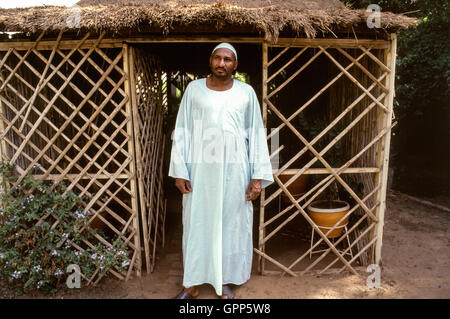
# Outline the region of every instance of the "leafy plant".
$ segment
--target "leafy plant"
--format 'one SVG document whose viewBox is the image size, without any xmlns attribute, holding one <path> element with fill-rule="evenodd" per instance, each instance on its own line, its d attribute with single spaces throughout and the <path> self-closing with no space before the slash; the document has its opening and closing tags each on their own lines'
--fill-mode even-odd
<svg viewBox="0 0 450 319">
<path fill-rule="evenodd" d="M 394 150 L 394 156 L 393 165 L 395 166 L 394 187 L 403 191 L 427 195 L 442 194 L 448 193 L 450 182 L 450 78 L 450 45 L 448 39 L 448 30 L 450 26 L 450 8 L 447 1 L 441 1 L 434 6 L 431 2 L 420 6 L 422 16 L 419 24 L 415 27 L 401 33 L 399 37 L 399 57 L 397 61 L 397 95 L 395 105 L 399 124 L 396 128 L 393 140 Z"/>
<path fill-rule="evenodd" d="M 391 11 L 395 13 L 409 13 L 406 15 L 418 18 L 418 25 L 398 32 L 398 51 L 396 75 L 396 86 L 395 113 L 398 124 L 393 132 L 391 165 L 395 169 L 394 178 L 394 187 L 402 191 L 430 196 L 438 194 L 447 195 L 450 184 L 450 105 L 449 101 L 450 91 L 450 44 L 448 37 L 450 12 L 449 1 L 435 0 L 346 0 L 345 3 L 353 8 L 365 9 L 369 4 L 378 4 L 382 8 L 382 12 Z"/>
<path fill-rule="evenodd" d="M 123 273 L 130 263 L 125 243 L 118 238 L 110 248 L 101 243 L 93 247 L 78 250 L 73 247 L 84 247 L 82 239 L 92 239 L 97 230 L 92 229 L 88 222 L 92 214 L 84 209 L 87 197 L 81 197 L 68 189 L 64 183 L 47 182 L 33 177 L 32 173 L 37 167 L 25 176 L 21 182 L 17 184 L 19 177 L 14 166 L 6 163 L 0 163 L 0 174 L 2 182 L 0 189 L 0 278 L 9 285 L 23 291 L 39 290 L 56 292 L 65 282 L 65 271 L 70 264 L 79 265 L 81 272 L 86 278 L 90 278 L 97 269 L 105 276 L 112 267 Z"/>
</svg>

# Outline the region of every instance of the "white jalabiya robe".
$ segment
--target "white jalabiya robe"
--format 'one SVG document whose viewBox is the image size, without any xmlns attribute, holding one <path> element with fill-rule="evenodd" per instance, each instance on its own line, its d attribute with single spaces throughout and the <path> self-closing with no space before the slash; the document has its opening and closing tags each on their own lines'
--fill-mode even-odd
<svg viewBox="0 0 450 319">
<path fill-rule="evenodd" d="M 251 86 L 235 79 L 231 89 L 224 91 L 216 91 L 208 88 L 205 78 L 191 82 L 184 93 L 177 116 L 171 153 L 169 176 L 189 180 L 193 191 L 183 195 L 183 237 L 182 241 L 184 272 L 183 286 L 188 287 L 208 283 L 214 287 L 217 294 L 222 295 L 222 284 L 243 284 L 250 278 L 253 251 L 252 238 L 253 209 L 252 202 L 245 199 L 246 190 L 251 179 L 261 179 L 263 188 L 273 183 L 272 169 L 269 156 L 266 135 L 256 94 Z"/>
</svg>

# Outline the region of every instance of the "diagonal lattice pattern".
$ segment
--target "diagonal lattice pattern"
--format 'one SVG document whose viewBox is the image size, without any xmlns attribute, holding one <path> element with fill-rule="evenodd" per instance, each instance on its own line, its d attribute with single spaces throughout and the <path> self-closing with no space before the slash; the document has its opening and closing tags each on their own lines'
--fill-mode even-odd
<svg viewBox="0 0 450 319">
<path fill-rule="evenodd" d="M 133 109 L 135 120 L 135 128 L 137 160 L 137 168 L 139 177 L 140 203 L 143 232 L 146 268 L 148 273 L 153 271 L 156 259 L 156 252 L 158 245 L 165 246 L 165 233 L 164 228 L 165 224 L 166 202 L 163 190 L 163 164 L 164 144 L 163 119 L 167 109 L 166 74 L 162 72 L 161 66 L 157 59 L 140 49 L 133 48 L 131 52 L 134 78 L 132 82 L 136 96 L 133 100 L 136 104 Z"/>
<path fill-rule="evenodd" d="M 339 261 L 342 267 L 357 275 L 354 265 L 356 261 L 373 249 L 378 239 L 377 230 L 380 224 L 380 205 L 383 191 L 381 173 L 387 168 L 381 160 L 391 128 L 390 119 L 392 106 L 389 98 L 392 93 L 391 83 L 393 74 L 384 50 L 374 49 L 370 46 L 348 48 L 337 46 L 317 46 L 312 47 L 279 46 L 263 48 L 264 69 L 268 71 L 263 76 L 263 108 L 266 125 L 271 128 L 268 141 L 276 136 L 280 138 L 281 146 L 272 152 L 271 157 L 282 156 L 281 167 L 274 172 L 275 186 L 263 192 L 261 202 L 259 245 L 255 251 L 260 257 L 260 271 L 265 274 L 265 260 L 269 261 L 285 273 L 295 276 L 300 272 L 293 269 L 319 245 L 325 243 L 327 247 L 320 256 L 301 270 L 300 274 L 306 273 L 321 263 L 323 273 Z M 320 238 L 300 255 L 284 264 L 266 251 L 267 245 L 298 216 L 302 216 Z M 324 234 L 307 213 L 307 207 L 329 189 L 336 182 L 346 193 L 353 205 L 346 215 Z M 347 234 L 353 238 L 345 250 L 338 250 L 338 245 L 348 237 L 342 236 L 332 243 L 327 236 L 349 216 L 351 220 Z M 322 176 L 300 195 L 290 193 L 289 186 L 303 175 Z M 287 197 L 289 204 L 271 216 L 265 213 L 279 196 Z M 310 91 L 304 92 L 305 98 L 299 102 L 295 98 L 311 78 L 326 79 L 310 87 Z M 321 112 L 325 112 L 327 121 L 317 130 L 312 129 Z M 340 155 L 340 164 L 331 156 L 346 145 L 347 157 Z M 350 176 L 364 185 L 363 190 L 357 189 L 346 176 Z M 324 64 L 328 73 L 321 77 L 316 75 Z M 358 252 L 349 260 L 347 256 L 350 250 Z M 335 257 L 324 261 L 330 252 Z M 297 125 L 302 121 L 307 121 L 308 125 Z M 293 100 L 300 105 L 291 106 Z M 283 180 L 284 175 L 290 176 Z"/>
<path fill-rule="evenodd" d="M 47 180 L 64 181 L 70 189 L 81 195 L 89 195 L 90 199 L 84 209 L 92 214 L 90 221 L 95 228 L 102 229 L 104 236 L 97 235 L 95 240 L 109 246 L 119 237 L 126 242 L 132 259 L 125 277 L 116 271 L 110 271 L 118 278 L 127 280 L 133 269 L 140 273 L 141 263 L 138 211 L 133 202 L 136 181 L 133 163 L 133 132 L 131 112 L 126 111 L 130 100 L 126 88 L 128 81 L 124 65 L 127 52 L 124 48 L 102 48 L 101 44 L 104 34 L 100 35 L 89 48 L 81 48 L 89 34 L 79 41 L 75 41 L 71 49 L 60 49 L 61 32 L 51 50 L 37 50 L 42 33 L 31 48 L 23 51 L 12 48 L 1 52 L 1 83 L 0 91 L 2 132 L 0 137 L 2 149 L 2 159 L 16 164 L 22 177 L 36 165 L 40 170 L 38 177 Z M 96 273 L 93 278 L 87 278 L 88 282 L 98 283 L 102 276 Z M 97 243 L 85 241 L 86 246 L 92 246 Z"/>
</svg>

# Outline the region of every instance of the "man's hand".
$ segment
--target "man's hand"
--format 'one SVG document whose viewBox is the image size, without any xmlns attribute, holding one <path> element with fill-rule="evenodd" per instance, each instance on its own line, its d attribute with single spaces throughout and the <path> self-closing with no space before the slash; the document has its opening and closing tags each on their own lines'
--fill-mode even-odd
<svg viewBox="0 0 450 319">
<path fill-rule="evenodd" d="M 182 194 L 184 194 L 192 192 L 192 187 L 191 189 L 190 181 L 184 179 L 178 178 L 176 178 L 175 182 L 175 186 L 179 189 Z"/>
<path fill-rule="evenodd" d="M 249 184 L 246 193 L 246 200 L 249 201 L 253 200 L 257 198 L 261 192 L 261 179 L 252 179 Z"/>
</svg>

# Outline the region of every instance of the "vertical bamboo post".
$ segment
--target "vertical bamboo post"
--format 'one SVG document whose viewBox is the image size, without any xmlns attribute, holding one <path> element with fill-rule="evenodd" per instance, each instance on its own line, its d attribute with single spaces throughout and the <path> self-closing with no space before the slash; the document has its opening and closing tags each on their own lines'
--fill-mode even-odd
<svg viewBox="0 0 450 319">
<path fill-rule="evenodd" d="M 127 133 L 130 137 L 128 144 L 128 152 L 132 159 L 130 163 L 130 173 L 132 177 L 130 181 L 132 210 L 135 215 L 133 219 L 133 225 L 135 232 L 134 241 L 136 252 L 136 268 L 137 276 L 140 277 L 142 264 L 141 257 L 140 230 L 139 225 L 139 212 L 137 195 L 138 196 L 137 188 L 136 159 L 135 139 L 134 134 L 133 125 L 132 98 L 130 80 L 133 75 L 130 72 L 130 63 L 134 62 L 130 59 L 130 47 L 125 42 L 122 47 L 125 51 L 123 57 L 123 66 L 126 77 L 124 84 L 125 92 L 128 98 L 125 106 L 126 108 L 126 115 L 131 118 L 127 123 Z"/>
<path fill-rule="evenodd" d="M 6 135 L 1 139 L 0 144 L 1 142 L 0 151 L 0 161 L 9 161 L 9 156 L 8 151 L 7 144 L 5 140 L 7 137 Z M 4 132 L 5 128 L 4 121 L 5 118 L 6 120 L 6 109 L 4 104 L 0 99 L 0 132 Z"/>
<path fill-rule="evenodd" d="M 150 271 L 150 252 L 147 228 L 147 211 L 145 203 L 143 176 L 143 164 L 142 160 L 141 137 L 141 133 L 139 129 L 139 112 L 137 104 L 135 67 L 134 59 L 136 58 L 134 48 L 132 47 L 128 47 L 129 55 L 129 75 L 131 91 L 130 94 L 132 109 L 134 133 L 134 142 L 136 158 L 137 172 L 137 181 L 139 190 L 140 212 L 141 221 L 143 234 L 145 261 L 147 272 L 149 275 Z"/>
<path fill-rule="evenodd" d="M 7 146 L 5 140 L 7 137 L 6 135 L 1 139 L 0 144 L 0 162 L 6 161 L 5 162 L 9 161 L 9 158 Z M 4 132 L 4 120 L 2 119 L 6 119 L 6 109 L 3 103 L 0 98 L 0 132 Z M 6 184 L 5 186 L 4 183 L 2 176 L 0 176 L 0 188 L 6 188 Z M 2 203 L 0 200 L 0 205 L 1 207 Z"/>
<path fill-rule="evenodd" d="M 267 94 L 268 65 L 268 44 L 264 42 L 262 45 L 262 112 L 263 124 L 267 129 L 267 105 L 265 101 Z M 265 189 L 262 189 L 260 196 L 260 209 L 259 232 L 259 251 L 264 253 L 265 251 L 264 239 L 265 235 L 264 218 Z M 258 270 L 261 275 L 264 275 L 265 258 L 258 254 Z"/>
<path fill-rule="evenodd" d="M 375 228 L 375 236 L 378 238 L 375 246 L 374 260 L 376 264 L 380 265 L 381 261 L 381 257 L 382 239 L 384 223 L 384 217 L 386 206 L 387 180 L 388 175 L 391 132 L 387 132 L 381 142 L 381 149 L 378 155 L 377 162 L 377 166 L 381 168 L 381 172 L 376 175 L 376 185 L 381 182 L 381 189 L 378 193 L 378 201 L 380 204 L 376 212 L 376 217 L 378 218 L 378 222 Z M 388 112 L 387 113 L 380 110 L 381 116 L 380 120 L 383 127 L 390 127 L 392 123 L 393 109 L 393 104 L 395 93 L 395 65 L 396 61 L 397 39 L 396 34 L 391 34 L 391 42 L 386 57 L 386 65 L 391 71 L 386 81 L 389 92 L 385 99 L 385 105 L 387 106 Z"/>
</svg>

